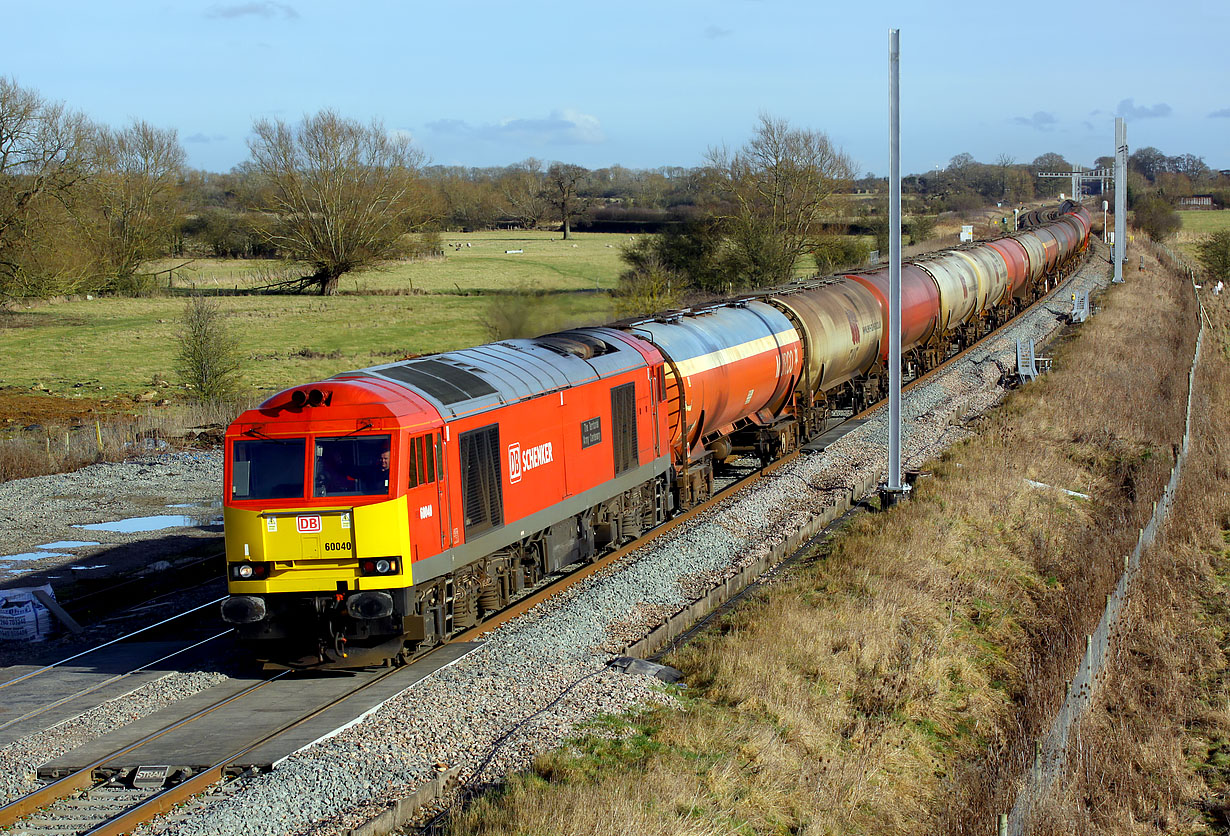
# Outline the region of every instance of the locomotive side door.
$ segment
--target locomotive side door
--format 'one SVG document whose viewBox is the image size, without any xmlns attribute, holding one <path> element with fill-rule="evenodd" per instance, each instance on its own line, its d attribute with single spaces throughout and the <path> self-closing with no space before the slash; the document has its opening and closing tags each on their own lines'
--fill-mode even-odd
<svg viewBox="0 0 1230 836">
<path fill-rule="evenodd" d="M 411 532 L 411 542 L 416 558 L 437 554 L 441 549 L 443 526 L 447 523 L 443 509 L 445 505 L 442 460 L 442 452 L 439 433 L 430 433 L 412 437 L 409 441 L 407 472 L 407 500 Z"/>
</svg>

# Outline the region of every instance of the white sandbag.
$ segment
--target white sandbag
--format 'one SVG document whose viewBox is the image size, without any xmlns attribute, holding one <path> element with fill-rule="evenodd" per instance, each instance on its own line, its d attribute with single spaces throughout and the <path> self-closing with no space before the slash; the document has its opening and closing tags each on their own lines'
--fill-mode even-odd
<svg viewBox="0 0 1230 836">
<path fill-rule="evenodd" d="M 21 588 L 0 590 L 0 641 L 33 642 L 42 641 L 51 635 L 56 626 L 54 616 L 33 594 L 36 589 L 43 591 L 46 595 L 55 598 L 50 583 L 34 588 Z"/>
</svg>

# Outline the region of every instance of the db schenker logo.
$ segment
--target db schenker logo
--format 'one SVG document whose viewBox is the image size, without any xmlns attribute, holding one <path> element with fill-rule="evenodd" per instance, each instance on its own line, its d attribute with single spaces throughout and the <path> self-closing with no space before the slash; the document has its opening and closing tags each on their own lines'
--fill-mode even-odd
<svg viewBox="0 0 1230 836">
<path fill-rule="evenodd" d="M 549 442 L 529 448 L 523 451 L 519 442 L 508 444 L 509 483 L 516 483 L 520 481 L 523 473 L 550 462 L 553 460 L 553 453 L 552 444 Z"/>
</svg>

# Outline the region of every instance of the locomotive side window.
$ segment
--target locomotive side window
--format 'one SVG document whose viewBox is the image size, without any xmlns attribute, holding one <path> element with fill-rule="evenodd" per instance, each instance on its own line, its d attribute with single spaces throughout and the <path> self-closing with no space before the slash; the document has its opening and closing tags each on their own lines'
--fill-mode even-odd
<svg viewBox="0 0 1230 836">
<path fill-rule="evenodd" d="M 345 436 L 334 438 L 317 438 L 315 444 L 314 496 L 318 497 L 341 496 L 389 495 L 390 435 L 376 436 Z"/>
<path fill-rule="evenodd" d="M 408 470 L 408 487 L 413 488 L 423 484 L 434 483 L 442 472 L 440 440 L 438 435 L 419 436 L 410 441 L 410 452 Z"/>
<path fill-rule="evenodd" d="M 502 474 L 498 424 L 460 434 L 459 439 L 464 523 L 467 539 L 473 535 L 503 525 Z"/>
<path fill-rule="evenodd" d="M 232 477 L 232 499 L 271 499 L 302 498 L 304 494 L 304 469 L 305 439 L 236 441 L 233 446 Z"/>
<path fill-rule="evenodd" d="M 437 433 L 434 437 L 434 443 L 437 479 L 443 480 L 445 475 L 444 466 L 443 448 L 442 443 L 441 436 Z"/>
</svg>

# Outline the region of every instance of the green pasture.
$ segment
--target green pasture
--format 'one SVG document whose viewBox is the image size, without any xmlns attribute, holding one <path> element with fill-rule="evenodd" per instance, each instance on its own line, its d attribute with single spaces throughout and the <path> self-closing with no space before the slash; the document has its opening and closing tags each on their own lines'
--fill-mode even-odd
<svg viewBox="0 0 1230 836">
<path fill-rule="evenodd" d="M 1197 255 L 1196 244 L 1203 238 L 1215 232 L 1230 228 L 1230 210 L 1190 210 L 1178 212 L 1183 226 L 1173 241 L 1188 258 L 1195 259 Z"/>
<path fill-rule="evenodd" d="M 1183 231 L 1194 233 L 1198 235 L 1205 235 L 1225 229 L 1230 229 L 1230 211 L 1225 210 L 1215 211 L 1197 211 L 1190 210 L 1177 212 L 1182 222 Z"/>
<path fill-rule="evenodd" d="M 338 290 L 342 293 L 480 293 L 525 287 L 544 290 L 614 289 L 622 266 L 619 260 L 620 245 L 630 242 L 630 236 L 607 233 L 574 233 L 566 242 L 557 231 L 495 231 L 467 233 L 445 233 L 440 237 L 444 246 L 444 258 L 390 263 L 377 270 L 343 276 Z M 174 270 L 171 282 L 175 288 L 197 288 L 203 290 L 244 289 L 267 284 L 276 265 L 262 260 L 196 259 Z M 170 259 L 159 262 L 153 269 L 163 271 L 184 263 L 188 259 Z M 167 285 L 167 273 L 159 275 L 159 285 Z"/>
<path fill-rule="evenodd" d="M 97 398 L 141 393 L 159 378 L 174 382 L 176 336 L 187 293 L 216 294 L 245 356 L 245 385 L 260 393 L 414 355 L 465 347 L 491 340 L 486 324 L 494 307 L 523 303 L 513 291 L 528 289 L 541 293 L 530 302 L 541 312 L 532 326 L 538 333 L 611 319 L 610 296 L 619 270 L 617 242 L 628 237 L 608 234 L 578 235 L 576 242 L 552 241 L 550 233 L 485 233 L 445 235 L 445 260 L 391 265 L 389 269 L 342 279 L 339 297 L 220 294 L 260 284 L 259 263 L 201 260 L 175 273 L 172 289 L 157 296 L 145 298 L 100 298 L 42 303 L 0 315 L 0 385 L 24 389 L 41 384 L 54 394 Z M 505 256 L 504 249 L 525 249 L 523 254 Z M 473 244 L 456 251 L 449 241 Z M 180 263 L 171 260 L 156 269 Z"/>
</svg>

